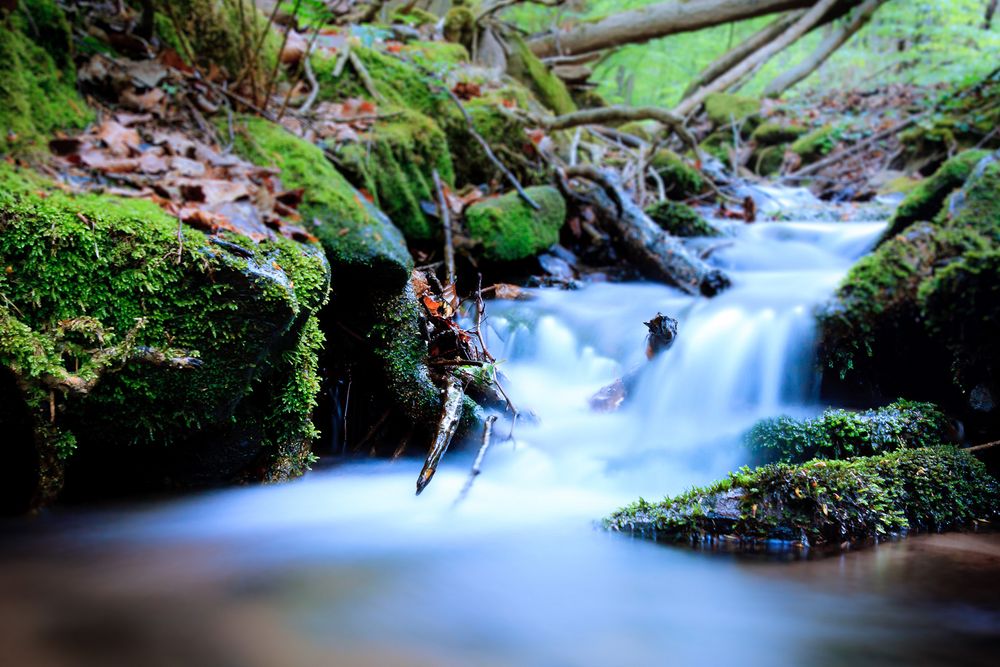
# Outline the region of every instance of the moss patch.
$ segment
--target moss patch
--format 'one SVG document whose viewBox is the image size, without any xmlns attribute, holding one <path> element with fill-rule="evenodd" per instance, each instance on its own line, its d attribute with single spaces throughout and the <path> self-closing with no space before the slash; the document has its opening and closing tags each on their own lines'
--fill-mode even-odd
<svg viewBox="0 0 1000 667">
<path fill-rule="evenodd" d="M 685 199 L 700 194 L 705 190 L 706 182 L 701 173 L 673 151 L 666 149 L 661 149 L 655 154 L 650 162 L 651 167 L 656 170 L 663 180 L 667 190 L 667 195 L 674 199 Z"/>
<path fill-rule="evenodd" d="M 826 125 L 804 135 L 791 144 L 790 150 L 802 158 L 803 163 L 807 164 L 818 160 L 831 152 L 839 140 L 840 131 L 832 126 Z"/>
<path fill-rule="evenodd" d="M 492 260 L 509 261 L 527 258 L 535 255 L 558 242 L 560 230 L 566 218 L 566 204 L 558 190 L 549 186 L 527 188 L 527 193 L 541 208 L 537 211 L 531 207 L 515 192 L 476 203 L 466 210 L 466 221 L 470 237 L 483 245 L 485 257 Z"/>
<path fill-rule="evenodd" d="M 753 470 L 745 468 L 712 485 L 652 504 L 643 500 L 617 511 L 605 521 L 607 529 L 655 538 L 696 543 L 729 535 L 746 548 L 761 540 L 775 539 L 817 546 L 864 542 L 908 531 L 939 531 L 965 526 L 975 521 L 997 518 L 1000 496 L 997 482 L 971 454 L 947 447 L 904 450 L 875 457 L 865 457 L 844 461 L 815 461 L 801 465 L 774 464 Z"/>
<path fill-rule="evenodd" d="M 953 423 L 945 414 L 932 404 L 900 400 L 882 408 L 858 412 L 843 410 L 828 410 L 815 419 L 799 420 L 784 416 L 760 421 L 745 435 L 745 441 L 755 460 L 760 463 L 800 463 L 814 458 L 839 459 L 887 453 L 902 448 L 914 448 L 936 446 L 950 441 L 954 433 Z"/>
<path fill-rule="evenodd" d="M 257 245 L 235 236 L 213 241 L 198 231 L 183 229 L 183 246 L 178 244 L 176 220 L 149 202 L 91 195 L 71 197 L 3 167 L 0 194 L 0 291 L 4 295 L 0 330 L 0 364 L 16 376 L 36 425 L 39 459 L 65 460 L 77 448 L 87 456 L 122 451 L 176 455 L 171 464 L 196 466 L 197 457 L 218 454 L 207 474 L 215 479 L 260 476 L 282 451 L 304 464 L 313 432 L 309 418 L 315 396 L 316 351 L 322 340 L 311 321 L 326 298 L 329 282 L 328 265 L 317 250 L 281 238 Z M 256 402 L 259 428 L 252 446 L 221 453 L 242 437 L 232 429 L 244 401 Z M 196 357 L 198 368 L 184 369 L 150 359 Z"/>
<path fill-rule="evenodd" d="M 711 237 L 720 236 L 721 232 L 709 223 L 692 208 L 682 203 L 670 201 L 664 201 L 651 206 L 646 212 L 649 217 L 667 232 L 676 237 Z"/>
<path fill-rule="evenodd" d="M 754 153 L 751 159 L 753 164 L 754 172 L 761 176 L 770 176 L 780 172 L 785 160 L 785 146 L 768 146 Z"/>
<path fill-rule="evenodd" d="M 558 115 L 567 114 L 578 109 L 563 81 L 545 66 L 531 51 L 527 44 L 519 35 L 511 34 L 507 36 L 511 51 L 508 62 L 508 72 L 527 86 L 542 104 Z"/>
<path fill-rule="evenodd" d="M 759 146 L 775 146 L 795 141 L 802 136 L 808 133 L 808 128 L 798 124 L 792 123 L 787 124 L 770 121 L 762 124 L 755 129 L 750 138 Z"/>
<path fill-rule="evenodd" d="M 53 0 L 31 0 L 20 4 L 24 6 L 0 22 L 0 153 L 20 153 L 44 150 L 52 132 L 57 129 L 81 128 L 91 120 L 92 113 L 78 96 L 75 87 L 75 70 L 72 63 L 72 43 L 69 26 L 62 12 Z M 31 22 L 26 17 L 26 11 L 31 17 Z"/>
<path fill-rule="evenodd" d="M 715 93 L 708 96 L 705 101 L 705 110 L 710 120 L 715 126 L 728 128 L 732 123 L 743 124 L 743 134 L 748 137 L 760 122 L 759 115 L 762 103 L 756 99 L 733 94 L 721 93 Z"/>
<path fill-rule="evenodd" d="M 930 177 L 922 181 L 908 194 L 895 213 L 884 236 L 885 240 L 899 233 L 914 222 L 933 220 L 941 210 L 948 196 L 954 191 L 962 186 L 980 160 L 989 155 L 989 151 L 971 150 L 962 153 L 947 161 Z"/>
</svg>

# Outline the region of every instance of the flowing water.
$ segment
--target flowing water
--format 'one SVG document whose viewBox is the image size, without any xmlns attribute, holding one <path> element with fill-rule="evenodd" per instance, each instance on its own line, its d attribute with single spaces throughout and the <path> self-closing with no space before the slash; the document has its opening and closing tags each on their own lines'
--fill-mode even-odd
<svg viewBox="0 0 1000 667">
<path fill-rule="evenodd" d="M 1000 540 L 993 536 L 928 536 L 819 560 L 748 559 L 653 544 L 595 530 L 593 521 L 641 495 L 651 500 L 711 480 L 744 463 L 739 434 L 760 417 L 818 413 L 813 314 L 852 263 L 872 247 L 883 222 L 785 222 L 733 226 L 731 238 L 710 243 L 711 261 L 729 271 L 735 287 L 714 299 L 696 299 L 659 284 L 592 284 L 575 291 L 535 290 L 530 301 L 489 303 L 488 339 L 515 405 L 535 415 L 511 427 L 501 423 L 481 475 L 464 501 L 456 505 L 475 448 L 450 452 L 430 487 L 418 498 L 412 494 L 419 460 L 350 464 L 320 470 L 293 484 L 223 491 L 122 509 L 63 510 L 8 526 L 0 550 L 0 644 L 6 665 L 646 665 L 739 663 L 744 665 L 991 664 L 1000 642 Z M 616 413 L 592 413 L 587 400 L 596 390 L 635 368 L 640 373 L 631 399 Z M 659 312 L 679 319 L 679 339 L 669 351 L 646 362 L 643 322 Z"/>
</svg>

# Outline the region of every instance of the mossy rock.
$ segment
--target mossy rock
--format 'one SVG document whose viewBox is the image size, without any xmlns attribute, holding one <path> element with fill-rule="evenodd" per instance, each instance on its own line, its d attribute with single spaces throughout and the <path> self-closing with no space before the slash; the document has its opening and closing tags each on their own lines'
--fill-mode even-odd
<svg viewBox="0 0 1000 667">
<path fill-rule="evenodd" d="M 50 501 L 59 490 L 62 467 L 70 461 L 69 484 L 83 493 L 146 490 L 295 475 L 307 468 L 314 432 L 310 419 L 318 387 L 317 352 L 323 341 L 315 315 L 327 298 L 330 269 L 319 248 L 279 238 L 257 244 L 236 236 L 212 239 L 187 227 L 178 232 L 177 220 L 150 202 L 94 195 L 68 196 L 45 181 L 2 167 L 0 171 L 0 294 L 0 364 L 20 396 L 19 422 L 31 424 L 32 441 L 9 444 L 30 453 L 25 468 L 4 476 L 27 475 L 34 480 L 32 497 L 17 499 L 21 507 Z"/>
<path fill-rule="evenodd" d="M 888 453 L 897 449 L 935 446 L 952 441 L 956 434 L 953 422 L 934 404 L 900 400 L 882 408 L 857 412 L 842 410 L 827 410 L 820 416 L 812 419 L 800 420 L 785 416 L 759 421 L 743 438 L 756 463 L 800 463 L 813 459 L 842 459 Z"/>
<path fill-rule="evenodd" d="M 921 284 L 918 291 L 919 307 L 926 329 L 934 341 L 949 353 L 954 382 L 968 402 L 967 407 L 973 419 L 978 418 L 996 425 L 997 404 L 1000 400 L 1000 330 L 1000 253 L 994 243 L 991 249 L 967 253 L 959 260 L 946 265 Z"/>
<path fill-rule="evenodd" d="M 0 132 L 0 153 L 32 153 L 45 150 L 54 130 L 82 128 L 94 116 L 76 92 L 75 70 L 72 60 L 72 42 L 69 23 L 54 0 L 27 0 L 21 3 L 22 8 L 0 21 Z"/>
<path fill-rule="evenodd" d="M 526 157 L 526 148 L 531 144 L 522 123 L 499 108 L 506 103 L 524 108 L 525 102 L 522 98 L 527 92 L 512 86 L 466 102 L 465 107 L 473 122 L 473 126 L 492 148 L 498 157 L 518 178 L 523 185 L 534 185 L 548 182 L 547 171 Z M 505 176 L 488 157 L 482 147 L 469 132 L 465 119 L 460 118 L 448 118 L 444 126 L 455 170 L 456 186 L 504 183 Z"/>
<path fill-rule="evenodd" d="M 566 218 L 566 204 L 561 194 L 552 186 L 539 186 L 526 189 L 527 194 L 540 206 L 539 210 L 533 209 L 515 192 L 482 201 L 470 206 L 465 214 L 469 236 L 482 244 L 484 257 L 491 260 L 508 261 L 523 259 L 536 255 L 558 242 L 560 230 Z"/>
<path fill-rule="evenodd" d="M 564 82 L 533 54 L 525 41 L 518 34 L 508 34 L 507 38 L 511 51 L 508 60 L 508 73 L 526 85 L 543 105 L 558 115 L 568 114 L 576 111 L 577 107 Z"/>
<path fill-rule="evenodd" d="M 948 209 L 939 213 L 937 222 L 956 229 L 974 229 L 992 240 L 993 244 L 1000 244 L 1000 154 L 994 153 L 978 161 L 961 190 L 953 195 L 948 204 Z"/>
<path fill-rule="evenodd" d="M 450 69 L 468 63 L 470 59 L 468 50 L 462 45 L 449 42 L 433 41 L 421 41 L 415 40 L 407 43 L 402 47 L 401 54 L 410 58 L 416 63 L 432 71 L 437 71 L 443 69 Z"/>
<path fill-rule="evenodd" d="M 375 204 L 385 211 L 409 240 L 429 240 L 439 235 L 439 224 L 424 212 L 424 206 L 433 204 L 436 200 L 432 171 L 437 170 L 443 182 L 450 185 L 454 182 L 454 173 L 446 136 L 436 123 L 424 115 L 399 108 L 391 117 L 378 122 L 357 142 L 345 145 L 338 154 L 338 161 L 346 176 L 373 196 Z"/>
<path fill-rule="evenodd" d="M 653 205 L 646 211 L 647 215 L 663 229 L 675 237 L 714 237 L 721 236 L 721 232 L 708 222 L 691 207 L 681 203 L 667 200 Z"/>
<path fill-rule="evenodd" d="M 730 151 L 734 148 L 732 131 L 726 129 L 721 129 L 711 133 L 699 145 L 699 149 L 704 153 L 711 155 L 725 164 L 729 164 L 730 160 Z"/>
<path fill-rule="evenodd" d="M 380 380 L 373 384 L 387 390 L 389 398 L 410 419 L 420 424 L 435 420 L 440 404 L 437 390 L 430 379 L 426 366 L 427 346 L 419 329 L 419 313 L 409 280 L 414 265 L 402 234 L 381 211 L 373 206 L 342 177 L 317 146 L 288 132 L 281 126 L 259 118 L 246 117 L 237 124 L 236 152 L 259 165 L 280 167 L 284 187 L 305 189 L 299 210 L 323 245 L 334 271 L 333 303 L 323 317 L 328 332 L 338 340 L 331 364 L 359 373 L 376 373 Z M 347 349 L 357 339 L 367 342 L 360 350 Z"/>
<path fill-rule="evenodd" d="M 776 146 L 794 141 L 809 132 L 808 128 L 795 123 L 781 123 L 773 121 L 761 123 L 752 133 L 750 138 L 759 146 Z"/>
<path fill-rule="evenodd" d="M 674 199 L 686 199 L 702 193 L 706 188 L 706 180 L 699 171 L 674 152 L 668 149 L 660 149 L 653 156 L 649 164 L 658 173 L 664 182 L 668 196 Z"/>
<path fill-rule="evenodd" d="M 710 121 L 718 128 L 725 128 L 731 132 L 730 127 L 733 123 L 742 124 L 742 134 L 747 138 L 760 123 L 761 102 L 757 99 L 734 94 L 722 93 L 714 93 L 705 98 L 705 109 Z"/>
<path fill-rule="evenodd" d="M 241 116 L 234 122 L 235 138 L 234 150 L 241 156 L 257 165 L 278 168 L 284 188 L 305 190 L 299 209 L 306 227 L 320 240 L 335 271 L 335 286 L 342 280 L 348 285 L 361 275 L 369 284 L 399 287 L 408 281 L 413 265 L 402 234 L 347 181 L 327 159 L 320 148 L 292 134 L 280 125 L 256 116 Z"/>
<path fill-rule="evenodd" d="M 802 136 L 791 144 L 790 150 L 802 158 L 803 165 L 817 161 L 831 152 L 839 140 L 840 130 L 831 125 L 825 125 Z"/>
<path fill-rule="evenodd" d="M 714 484 L 656 503 L 641 500 L 612 514 L 605 522 L 607 529 L 654 539 L 699 544 L 719 540 L 719 544 L 750 550 L 768 540 L 800 543 L 804 546 L 839 548 L 843 544 L 861 544 L 912 531 L 940 531 L 965 527 L 978 520 L 994 520 L 1000 513 L 1000 488 L 983 464 L 970 454 L 947 446 L 903 450 L 878 456 L 839 461 L 818 460 L 799 465 L 773 464 L 753 470 L 745 468 Z"/>
<path fill-rule="evenodd" d="M 463 3 L 458 2 L 445 14 L 443 26 L 443 35 L 447 41 L 459 44 L 471 51 L 476 34 L 477 28 L 475 15 L 472 10 Z"/>
<path fill-rule="evenodd" d="M 778 146 L 768 146 L 754 152 L 751 159 L 755 173 L 761 176 L 770 176 L 780 172 L 785 160 L 785 154 L 786 148 L 783 144 Z"/>
<path fill-rule="evenodd" d="M 244 81 L 251 81 L 263 88 L 279 55 L 282 38 L 276 31 L 270 28 L 267 17 L 260 12 L 252 0 L 153 0 L 158 13 L 155 22 L 157 34 L 184 59 L 195 58 L 194 64 L 208 71 L 213 67 L 221 67 L 233 78 L 245 75 Z M 253 49 L 262 34 L 264 38 L 261 49 Z M 248 61 L 248 52 L 254 52 L 254 57 Z"/>
<path fill-rule="evenodd" d="M 975 167 L 981 160 L 989 155 L 989 151 L 971 150 L 961 153 L 943 164 L 932 176 L 921 181 L 906 197 L 897 209 L 883 238 L 889 239 L 902 231 L 913 222 L 933 220 L 940 212 L 948 196 L 963 185 Z"/>
</svg>

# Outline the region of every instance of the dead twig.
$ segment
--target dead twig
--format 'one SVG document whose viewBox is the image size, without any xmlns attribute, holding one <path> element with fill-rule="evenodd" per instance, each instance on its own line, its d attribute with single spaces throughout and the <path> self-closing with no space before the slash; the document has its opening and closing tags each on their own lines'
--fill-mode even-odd
<svg viewBox="0 0 1000 667">
<path fill-rule="evenodd" d="M 1000 446 L 1000 440 L 998 440 L 966 448 L 965 451 L 972 452 L 976 452 L 991 449 L 995 447 Z"/>
<path fill-rule="evenodd" d="M 455 377 L 449 373 L 445 380 L 444 397 L 442 412 L 432 444 L 416 483 L 416 494 L 420 495 L 430 482 L 435 474 L 441 459 L 446 452 L 455 434 L 459 423 L 463 404 L 464 392 L 461 382 Z"/>
<path fill-rule="evenodd" d="M 366 90 L 373 99 L 380 103 L 385 101 L 383 97 L 378 91 L 373 80 L 364 64 L 353 50 L 347 51 L 347 58 L 358 75 L 362 82 Z"/>
<path fill-rule="evenodd" d="M 435 168 L 432 173 L 436 195 L 438 212 L 442 224 L 444 235 L 444 250 L 447 284 L 451 285 L 455 285 L 455 251 L 453 243 L 450 214 L 439 173 Z"/>
<path fill-rule="evenodd" d="M 485 421 L 481 445 L 471 468 L 468 479 L 456 499 L 455 504 L 456 505 L 463 501 L 471 489 L 476 477 L 481 473 L 482 464 L 485 458 L 486 453 L 491 444 L 491 438 L 493 425 L 498 418 L 494 415 L 490 415 Z"/>
</svg>

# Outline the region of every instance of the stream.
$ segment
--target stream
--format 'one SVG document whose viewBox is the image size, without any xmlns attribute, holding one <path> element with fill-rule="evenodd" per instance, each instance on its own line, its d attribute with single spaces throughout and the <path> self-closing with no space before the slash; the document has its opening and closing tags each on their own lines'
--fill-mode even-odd
<svg viewBox="0 0 1000 667">
<path fill-rule="evenodd" d="M 700 241 L 735 286 L 714 299 L 696 299 L 669 287 L 646 283 L 591 283 L 577 290 L 530 289 L 532 300 L 488 302 L 487 339 L 515 404 L 536 417 L 496 428 L 496 440 L 468 497 L 456 504 L 478 443 L 448 453 L 434 481 L 419 498 L 412 494 L 420 460 L 324 465 L 294 484 L 219 491 L 130 505 L 55 509 L 38 518 L 5 522 L 0 529 L 0 642 L 6 665 L 165 665 L 474 665 L 585 666 L 737 663 L 743 665 L 992 664 L 1000 644 L 1000 536 L 960 534 L 921 536 L 834 556 L 804 559 L 795 551 L 768 557 L 743 557 L 661 545 L 596 530 L 594 521 L 640 496 L 654 500 L 715 479 L 746 463 L 739 436 L 758 419 L 781 414 L 804 416 L 820 413 L 813 310 L 829 296 L 853 262 L 872 248 L 885 222 L 840 221 L 850 210 L 814 215 L 802 194 L 778 203 L 790 221 L 729 224 L 731 238 Z M 593 393 L 633 368 L 641 368 L 636 391 L 617 413 L 596 413 L 587 406 Z M 679 319 L 678 340 L 668 352 L 646 362 L 644 322 L 659 312 Z"/>
</svg>

